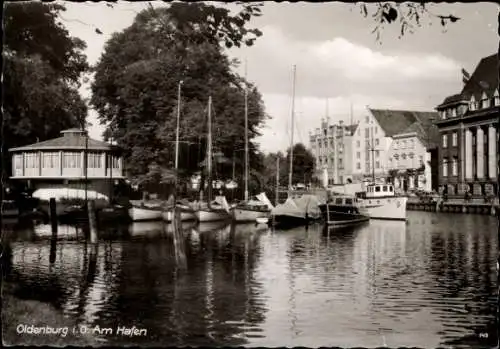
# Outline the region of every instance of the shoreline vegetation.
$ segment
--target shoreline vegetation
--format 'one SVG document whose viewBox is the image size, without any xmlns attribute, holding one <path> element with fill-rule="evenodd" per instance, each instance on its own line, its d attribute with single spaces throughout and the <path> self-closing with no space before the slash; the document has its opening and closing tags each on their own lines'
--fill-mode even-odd
<svg viewBox="0 0 500 349">
<path fill-rule="evenodd" d="M 96 346 L 103 345 L 90 335 L 73 335 L 72 328 L 77 325 L 75 320 L 65 316 L 62 312 L 49 304 L 34 300 L 27 300 L 16 297 L 14 293 L 16 287 L 14 283 L 3 280 L 2 285 L 2 346 L 16 346 L 20 345 L 25 346 L 42 346 L 63 347 L 68 345 L 81 346 Z M 19 334 L 16 328 L 20 325 L 34 326 L 38 328 L 47 327 L 55 329 L 68 328 L 69 330 L 64 338 L 61 334 Z"/>
</svg>

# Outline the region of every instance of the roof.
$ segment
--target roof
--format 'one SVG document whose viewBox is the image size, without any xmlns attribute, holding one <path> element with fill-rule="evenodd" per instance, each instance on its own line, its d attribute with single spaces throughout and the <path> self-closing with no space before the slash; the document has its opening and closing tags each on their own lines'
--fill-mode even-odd
<svg viewBox="0 0 500 349">
<path fill-rule="evenodd" d="M 466 99 L 460 94 L 456 94 L 451 96 L 445 98 L 445 99 L 437 108 L 442 107 L 446 105 L 453 104 L 462 101 Z"/>
<path fill-rule="evenodd" d="M 347 127 L 348 129 L 351 133 L 352 134 L 354 134 L 356 132 L 357 128 L 360 125 L 358 124 L 352 124 L 354 125 L 350 125 Z"/>
<path fill-rule="evenodd" d="M 90 150 L 111 150 L 113 147 L 108 143 L 88 138 L 88 143 L 86 146 L 86 138 L 85 136 L 86 132 L 79 129 L 70 129 L 68 130 L 60 131 L 64 136 L 44 141 L 20 147 L 8 149 L 12 152 L 19 151 L 46 150 L 68 150 L 72 149 L 83 150 L 87 149 Z"/>
<path fill-rule="evenodd" d="M 432 120 L 436 120 L 438 117 L 438 113 L 436 112 L 409 111 L 405 110 L 391 110 L 369 109 L 372 114 L 384 131 L 387 137 L 391 137 L 394 135 L 402 133 L 416 122 L 425 123 L 427 128 L 429 123 L 432 124 Z"/>
<path fill-rule="evenodd" d="M 439 129 L 432 122 L 432 120 L 422 118 L 421 120 L 415 122 L 402 132 L 401 134 L 413 133 L 412 132 L 416 133 L 417 137 L 427 149 L 432 149 L 438 147 L 439 137 Z"/>
<path fill-rule="evenodd" d="M 498 73 L 499 63 L 498 56 L 496 53 L 486 57 L 482 58 L 471 77 L 464 86 L 461 92 L 461 95 L 468 100 L 473 95 L 480 98 L 480 97 L 484 91 L 490 97 L 492 97 L 494 92 L 498 87 Z"/>
<path fill-rule="evenodd" d="M 498 87 L 498 79 L 499 59 L 496 53 L 481 59 L 473 73 L 465 85 L 460 93 L 445 98 L 443 102 L 438 107 L 442 107 L 446 105 L 458 102 L 462 100 L 469 101 L 474 94 L 476 100 L 481 99 L 482 93 L 485 91 L 488 97 L 492 97 L 494 92 Z"/>
</svg>

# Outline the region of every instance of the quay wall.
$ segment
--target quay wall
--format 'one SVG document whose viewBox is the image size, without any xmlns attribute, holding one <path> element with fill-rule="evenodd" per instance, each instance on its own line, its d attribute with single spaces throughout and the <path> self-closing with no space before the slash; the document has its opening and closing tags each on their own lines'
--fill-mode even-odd
<svg viewBox="0 0 500 349">
<path fill-rule="evenodd" d="M 480 203 L 456 202 L 425 203 L 421 202 L 407 202 L 407 210 L 419 211 L 440 212 L 460 213 L 465 214 L 472 214 L 495 215 L 499 215 L 499 205 L 497 204 Z"/>
</svg>

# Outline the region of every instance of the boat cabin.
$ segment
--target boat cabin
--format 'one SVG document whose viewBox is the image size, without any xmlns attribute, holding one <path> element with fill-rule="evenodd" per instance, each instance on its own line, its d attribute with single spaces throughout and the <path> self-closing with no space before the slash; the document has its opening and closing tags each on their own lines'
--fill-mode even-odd
<svg viewBox="0 0 500 349">
<path fill-rule="evenodd" d="M 377 198 L 386 197 L 390 196 L 391 197 L 395 196 L 394 186 L 391 184 L 371 184 L 367 186 L 366 193 L 366 198 Z"/>
<path fill-rule="evenodd" d="M 356 197 L 341 195 L 342 196 L 338 195 L 332 194 L 334 195 L 329 195 L 329 199 L 328 202 L 330 205 L 343 206 L 356 206 L 362 202 Z"/>
</svg>

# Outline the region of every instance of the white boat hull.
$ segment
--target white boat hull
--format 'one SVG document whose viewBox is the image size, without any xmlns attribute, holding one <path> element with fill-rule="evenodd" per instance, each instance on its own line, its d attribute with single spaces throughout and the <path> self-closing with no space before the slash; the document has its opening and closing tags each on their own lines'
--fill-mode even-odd
<svg viewBox="0 0 500 349">
<path fill-rule="evenodd" d="M 131 207 L 128 211 L 130 217 L 132 221 L 145 221 L 162 220 L 162 211 L 158 209 L 143 208 L 135 207 Z"/>
<path fill-rule="evenodd" d="M 267 218 L 270 216 L 270 212 L 245 209 L 246 208 L 233 208 L 232 210 L 233 220 L 236 222 L 254 222 L 259 218 Z"/>
<path fill-rule="evenodd" d="M 378 198 L 364 199 L 362 207 L 369 217 L 373 219 L 403 220 L 407 219 L 406 210 L 407 197 L 386 197 L 384 198 Z"/>
<path fill-rule="evenodd" d="M 205 222 L 220 221 L 225 220 L 229 218 L 229 214 L 224 210 L 222 210 L 216 209 L 218 210 L 202 209 L 204 210 L 199 210 L 195 211 L 196 219 L 200 222 Z"/>
<path fill-rule="evenodd" d="M 181 210 L 180 215 L 181 222 L 182 221 L 187 221 L 196 220 L 197 218 L 195 211 L 183 210 Z M 172 217 L 173 217 L 172 211 L 168 210 L 170 211 L 163 211 L 162 213 L 162 217 L 163 221 L 170 222 L 172 221 Z"/>
</svg>

